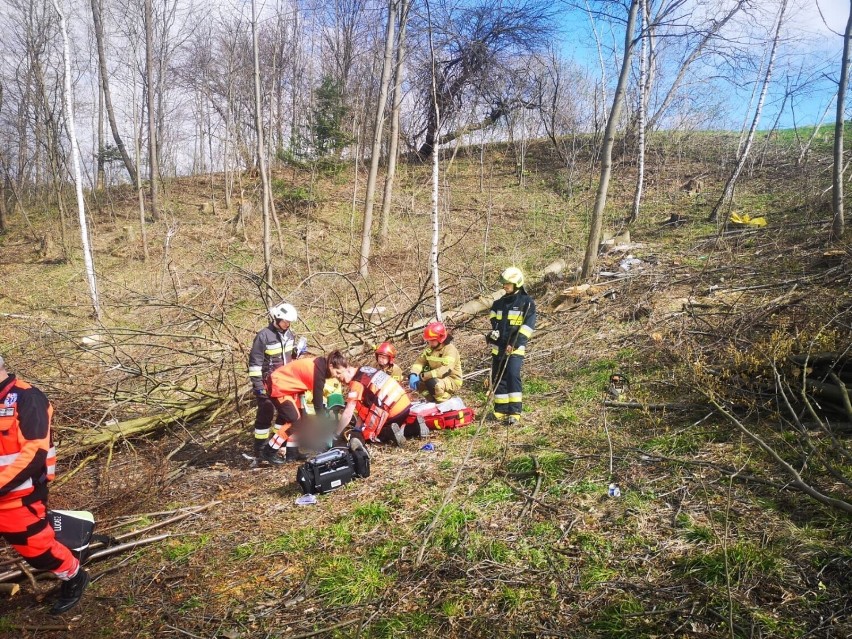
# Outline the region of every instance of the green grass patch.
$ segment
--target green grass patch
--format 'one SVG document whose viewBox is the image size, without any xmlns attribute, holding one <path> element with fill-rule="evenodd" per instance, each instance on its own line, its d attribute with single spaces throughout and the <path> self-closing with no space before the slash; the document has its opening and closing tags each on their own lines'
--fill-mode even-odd
<svg viewBox="0 0 852 639">
<path fill-rule="evenodd" d="M 253 556 L 256 552 L 255 544 L 250 543 L 245 543 L 237 545 L 233 550 L 232 553 L 233 558 L 237 561 L 243 561 Z"/>
<path fill-rule="evenodd" d="M 435 525 L 432 538 L 432 544 L 447 551 L 454 551 L 465 539 L 468 523 L 476 519 L 476 515 L 454 504 L 448 504 L 443 510 Z M 432 521 L 434 515 L 430 514 L 423 524 L 423 528 Z"/>
<path fill-rule="evenodd" d="M 188 559 L 188 557 L 207 546 L 211 538 L 209 534 L 204 534 L 182 541 L 172 540 L 172 543 L 167 545 L 164 551 L 166 558 L 173 562 L 182 562 Z"/>
<path fill-rule="evenodd" d="M 391 583 L 391 579 L 382 573 L 379 566 L 375 563 L 348 556 L 334 556 L 324 558 L 314 567 L 313 578 L 316 588 L 327 606 L 339 606 L 360 604 L 374 599 Z"/>
<path fill-rule="evenodd" d="M 478 532 L 473 532 L 469 534 L 464 547 L 466 560 L 473 562 L 488 560 L 503 564 L 510 563 L 516 559 L 515 554 L 503 541 L 493 539 L 486 535 Z"/>
<path fill-rule="evenodd" d="M 540 378 L 529 378 L 523 381 L 522 388 L 524 395 L 533 395 L 547 393 L 555 390 L 555 386 L 550 381 Z"/>
<path fill-rule="evenodd" d="M 638 626 L 644 621 L 641 614 L 644 610 L 642 603 L 632 596 L 627 594 L 621 594 L 617 602 L 599 609 L 593 620 L 589 623 L 589 627 L 604 637 L 615 639 L 634 639 L 648 635 L 640 634 Z"/>
<path fill-rule="evenodd" d="M 297 529 L 282 535 L 272 540 L 262 543 L 260 550 L 265 555 L 270 555 L 291 552 L 303 551 L 312 547 L 317 543 L 317 536 L 316 531 L 305 529 Z"/>
<path fill-rule="evenodd" d="M 380 523 L 391 521 L 390 511 L 385 505 L 378 502 L 368 502 L 358 505 L 352 512 L 349 518 L 354 521 L 369 525 L 374 525 Z"/>
<path fill-rule="evenodd" d="M 680 513 L 676 520 L 676 525 L 680 530 L 679 534 L 684 539 L 690 542 L 698 544 L 709 544 L 715 541 L 716 536 L 711 527 L 697 524 L 688 514 Z"/>
<path fill-rule="evenodd" d="M 710 550 L 700 549 L 680 562 L 680 572 L 685 576 L 696 578 L 702 582 L 720 585 L 728 582 L 725 559 L 727 554 L 728 571 L 731 583 L 753 582 L 766 577 L 779 576 L 782 571 L 781 561 L 769 548 L 760 548 L 747 541 L 732 543 L 726 551 L 720 546 Z"/>
<path fill-rule="evenodd" d="M 431 615 L 421 612 L 411 612 L 380 620 L 370 625 L 366 630 L 365 636 L 371 639 L 383 639 L 402 638 L 412 636 L 412 633 L 421 633 L 427 630 L 432 623 L 432 619 Z"/>
<path fill-rule="evenodd" d="M 514 491 L 506 484 L 495 479 L 484 486 L 473 495 L 473 502 L 480 506 L 486 507 L 494 504 L 510 502 L 514 500 L 515 496 Z"/>
</svg>

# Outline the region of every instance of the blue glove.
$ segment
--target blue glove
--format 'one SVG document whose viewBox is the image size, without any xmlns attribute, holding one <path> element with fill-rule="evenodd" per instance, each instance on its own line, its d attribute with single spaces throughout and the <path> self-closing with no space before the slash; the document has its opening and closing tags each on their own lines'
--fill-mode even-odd
<svg viewBox="0 0 852 639">
<path fill-rule="evenodd" d="M 412 372 L 409 376 L 409 386 L 412 390 L 416 391 L 421 378 L 418 374 Z"/>
<path fill-rule="evenodd" d="M 258 389 L 254 389 L 253 393 L 254 392 L 255 396 L 259 398 L 268 396 L 267 395 L 266 390 L 262 388 Z"/>
</svg>

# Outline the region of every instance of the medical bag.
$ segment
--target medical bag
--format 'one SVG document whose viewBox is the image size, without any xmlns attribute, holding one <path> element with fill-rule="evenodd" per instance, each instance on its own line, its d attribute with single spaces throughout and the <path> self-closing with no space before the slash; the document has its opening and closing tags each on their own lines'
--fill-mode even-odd
<svg viewBox="0 0 852 639">
<path fill-rule="evenodd" d="M 334 448 L 309 460 L 298 468 L 296 480 L 304 493 L 317 494 L 323 494 L 336 489 L 352 481 L 355 476 L 355 464 L 352 453 L 344 448 Z"/>
</svg>

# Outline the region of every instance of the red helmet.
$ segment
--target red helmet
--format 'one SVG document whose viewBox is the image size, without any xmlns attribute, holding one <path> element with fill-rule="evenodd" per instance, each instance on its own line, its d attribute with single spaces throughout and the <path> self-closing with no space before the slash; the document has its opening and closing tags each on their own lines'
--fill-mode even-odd
<svg viewBox="0 0 852 639">
<path fill-rule="evenodd" d="M 389 342 L 383 342 L 376 347 L 375 351 L 375 355 L 383 355 L 387 356 L 391 365 L 394 361 L 396 356 L 396 350 L 394 346 Z"/>
<path fill-rule="evenodd" d="M 423 337 L 426 341 L 436 340 L 440 343 L 443 343 L 447 337 L 447 331 L 445 326 L 443 323 L 435 321 L 436 322 L 431 322 L 424 328 Z"/>
</svg>

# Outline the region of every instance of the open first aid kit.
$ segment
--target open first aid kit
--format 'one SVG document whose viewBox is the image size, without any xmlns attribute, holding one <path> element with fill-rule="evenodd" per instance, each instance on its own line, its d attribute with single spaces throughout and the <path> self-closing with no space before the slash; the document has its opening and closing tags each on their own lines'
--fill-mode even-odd
<svg viewBox="0 0 852 639">
<path fill-rule="evenodd" d="M 462 399 L 458 397 L 454 397 L 439 404 L 428 402 L 419 402 L 412 404 L 407 421 L 407 423 L 413 424 L 417 423 L 426 425 L 431 430 L 449 430 L 467 426 L 474 421 L 475 415 L 472 408 L 466 407 Z"/>
</svg>

